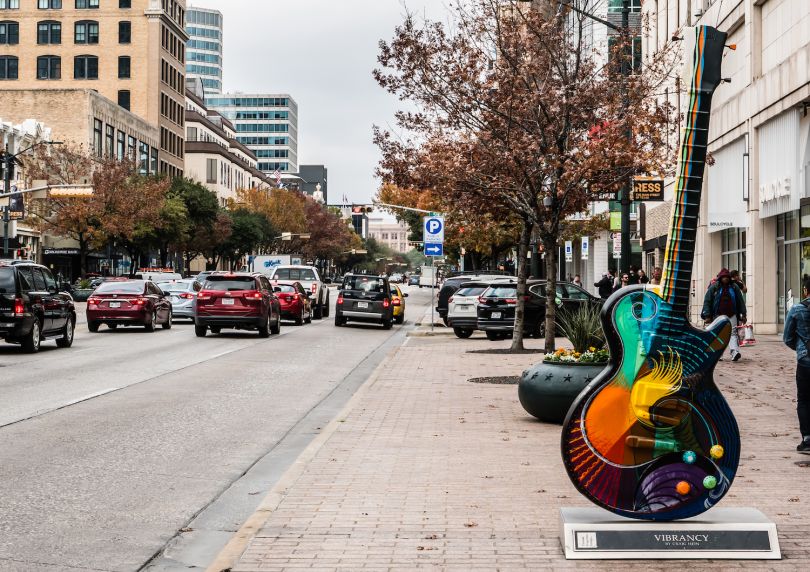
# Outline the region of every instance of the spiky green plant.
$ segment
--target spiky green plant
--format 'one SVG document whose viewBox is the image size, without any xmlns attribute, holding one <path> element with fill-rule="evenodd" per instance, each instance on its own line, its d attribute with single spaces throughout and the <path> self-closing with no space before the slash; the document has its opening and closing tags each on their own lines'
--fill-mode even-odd
<svg viewBox="0 0 810 572">
<path fill-rule="evenodd" d="M 601 349 L 605 347 L 606 342 L 600 318 L 600 309 L 589 304 L 582 304 L 579 308 L 573 311 L 563 309 L 559 311 L 559 320 L 561 332 L 571 343 L 576 352 L 584 353 L 591 348 Z"/>
</svg>

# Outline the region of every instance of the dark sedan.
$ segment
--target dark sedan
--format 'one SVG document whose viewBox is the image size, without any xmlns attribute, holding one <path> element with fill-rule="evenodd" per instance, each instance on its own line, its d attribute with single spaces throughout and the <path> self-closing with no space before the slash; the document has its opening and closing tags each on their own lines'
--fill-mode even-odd
<svg viewBox="0 0 810 572">
<path fill-rule="evenodd" d="M 517 285 L 496 285 L 487 289 L 480 297 L 477 309 L 478 329 L 483 330 L 490 340 L 502 339 L 510 336 L 514 329 L 515 311 L 517 300 Z M 527 283 L 528 293 L 525 301 L 524 334 L 540 338 L 545 336 L 546 281 L 531 281 Z M 556 297 L 557 307 L 573 312 L 583 304 L 589 304 L 595 307 L 601 307 L 603 301 L 595 297 L 572 283 L 561 282 L 556 285 Z"/>
</svg>

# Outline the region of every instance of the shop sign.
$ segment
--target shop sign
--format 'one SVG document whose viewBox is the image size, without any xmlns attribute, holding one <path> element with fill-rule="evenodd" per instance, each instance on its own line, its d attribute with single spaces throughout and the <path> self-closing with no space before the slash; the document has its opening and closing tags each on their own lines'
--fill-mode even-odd
<svg viewBox="0 0 810 572">
<path fill-rule="evenodd" d="M 664 201 L 664 181 L 644 178 L 638 178 L 633 180 L 633 187 L 631 200 L 636 201 Z"/>
<path fill-rule="evenodd" d="M 732 228 L 748 228 L 748 204 L 746 200 L 747 176 L 746 168 L 748 159 L 746 137 L 741 137 L 713 153 L 715 163 L 708 168 L 707 182 L 708 188 L 708 209 L 707 226 L 710 233 Z"/>
<path fill-rule="evenodd" d="M 62 255 L 71 256 L 80 254 L 80 250 L 73 248 L 47 248 L 42 251 L 45 256 L 54 255 Z"/>
<path fill-rule="evenodd" d="M 622 213 L 620 212 L 610 211 L 610 231 L 618 232 L 621 231 L 622 221 Z"/>
</svg>

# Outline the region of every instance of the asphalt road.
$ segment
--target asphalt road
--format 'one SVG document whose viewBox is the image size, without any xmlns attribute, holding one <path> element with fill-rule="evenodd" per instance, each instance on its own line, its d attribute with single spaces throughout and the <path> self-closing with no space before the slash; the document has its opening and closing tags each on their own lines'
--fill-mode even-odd
<svg viewBox="0 0 810 572">
<path fill-rule="evenodd" d="M 147 333 L 139 329 L 102 330 L 92 335 L 80 324 L 72 349 L 58 349 L 48 341 L 38 355 L 22 355 L 17 347 L 0 343 L 0 570 L 167 570 L 202 567 L 261 500 L 264 493 L 392 348 L 403 342 L 412 319 L 422 317 L 430 295 L 412 288 L 404 325 L 385 331 L 376 326 L 335 327 L 332 317 L 300 327 L 285 323 L 281 335 L 263 341 L 248 332 L 195 338 L 192 325 L 178 321 L 171 330 Z"/>
</svg>

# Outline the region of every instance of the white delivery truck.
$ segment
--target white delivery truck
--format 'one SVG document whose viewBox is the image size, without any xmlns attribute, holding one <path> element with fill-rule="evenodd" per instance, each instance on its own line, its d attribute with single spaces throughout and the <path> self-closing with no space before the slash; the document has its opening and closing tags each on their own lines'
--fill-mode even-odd
<svg viewBox="0 0 810 572">
<path fill-rule="evenodd" d="M 251 271 L 268 275 L 272 274 L 275 268 L 284 265 L 290 265 L 292 261 L 290 255 L 258 255 L 253 258 Z"/>
<path fill-rule="evenodd" d="M 419 281 L 419 288 L 428 287 L 433 287 L 435 284 L 435 266 L 423 265 L 421 269 Z"/>
</svg>

